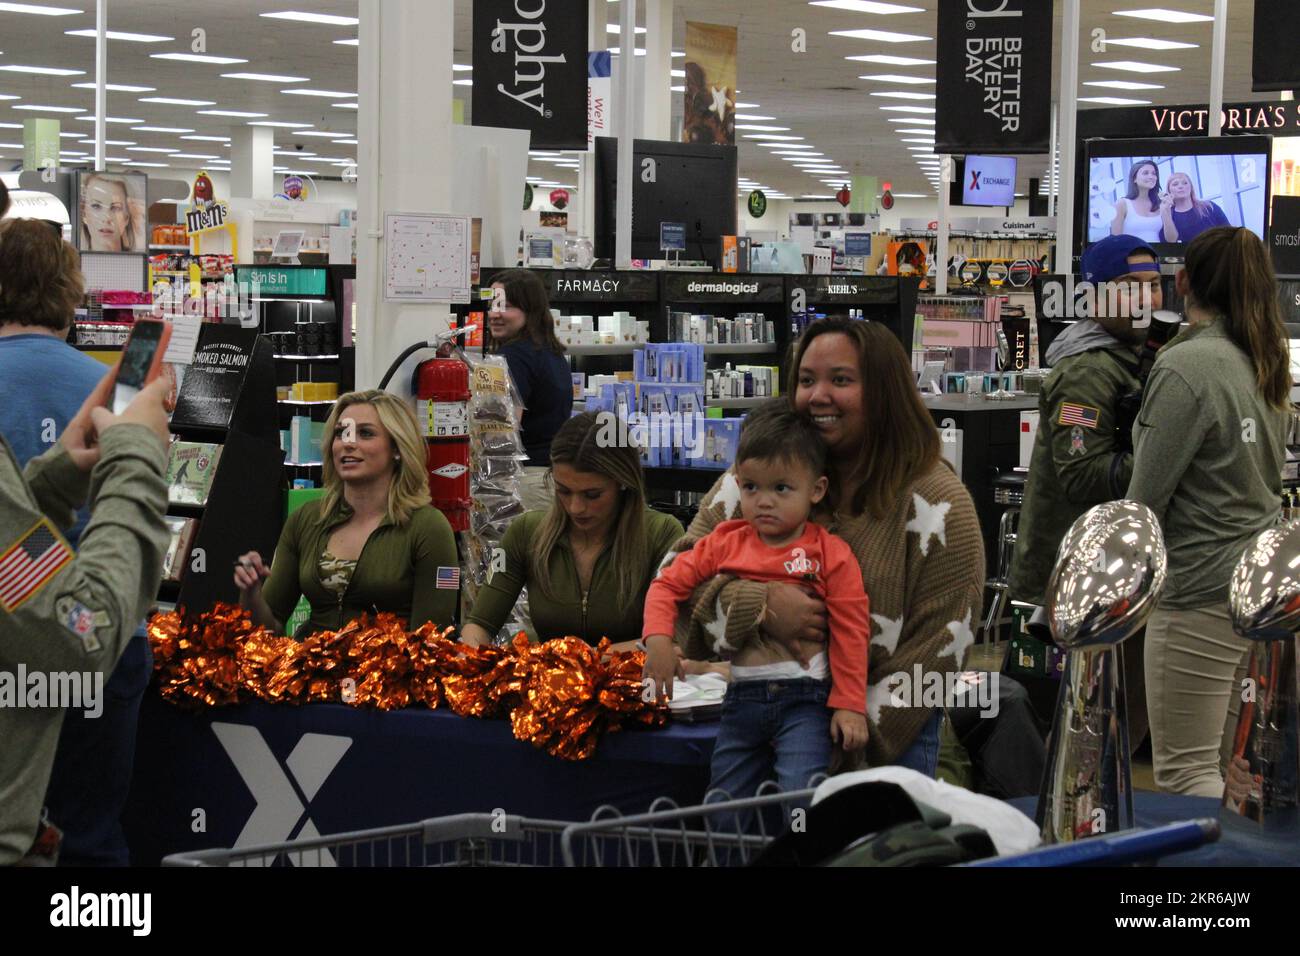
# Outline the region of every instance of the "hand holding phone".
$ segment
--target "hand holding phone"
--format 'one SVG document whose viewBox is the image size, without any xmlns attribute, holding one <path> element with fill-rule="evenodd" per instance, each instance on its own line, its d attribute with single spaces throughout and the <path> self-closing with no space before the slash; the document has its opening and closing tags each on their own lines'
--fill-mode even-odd
<svg viewBox="0 0 1300 956">
<path fill-rule="evenodd" d="M 114 414 L 122 414 L 144 387 L 157 378 L 161 371 L 163 358 L 171 336 L 171 324 L 162 321 L 141 319 L 136 322 L 124 347 L 122 357 L 118 367 L 111 409 Z"/>
</svg>

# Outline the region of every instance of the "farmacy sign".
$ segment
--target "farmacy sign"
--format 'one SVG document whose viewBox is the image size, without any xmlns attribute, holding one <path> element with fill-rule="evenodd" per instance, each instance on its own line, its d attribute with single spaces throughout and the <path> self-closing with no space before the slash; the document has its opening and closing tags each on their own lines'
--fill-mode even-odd
<svg viewBox="0 0 1300 956">
<path fill-rule="evenodd" d="M 530 130 L 532 148 L 585 149 L 587 141 L 587 46 L 588 14 L 586 0 L 475 0 L 473 7 L 473 67 L 472 120 L 477 125 Z"/>
</svg>

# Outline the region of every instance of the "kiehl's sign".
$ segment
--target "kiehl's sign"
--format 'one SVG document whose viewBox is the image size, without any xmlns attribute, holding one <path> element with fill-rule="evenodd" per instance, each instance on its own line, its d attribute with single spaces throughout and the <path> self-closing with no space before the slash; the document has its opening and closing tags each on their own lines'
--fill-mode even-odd
<svg viewBox="0 0 1300 956">
<path fill-rule="evenodd" d="M 531 148 L 585 149 L 587 145 L 587 47 L 588 13 L 586 0 L 475 0 L 473 7 L 473 59 L 472 120 L 475 125 L 529 130 Z"/>
</svg>

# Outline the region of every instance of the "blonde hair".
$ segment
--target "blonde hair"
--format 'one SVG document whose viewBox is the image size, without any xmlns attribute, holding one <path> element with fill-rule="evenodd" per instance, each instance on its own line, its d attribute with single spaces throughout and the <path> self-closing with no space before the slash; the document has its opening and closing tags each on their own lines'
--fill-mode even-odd
<svg viewBox="0 0 1300 956">
<path fill-rule="evenodd" d="M 91 238 L 85 215 L 85 197 L 90 185 L 98 179 L 110 185 L 118 187 L 122 190 L 126 216 L 126 223 L 122 237 L 122 251 L 134 251 L 136 247 L 136 223 L 131 204 L 130 190 L 124 180 L 96 172 L 86 176 L 81 181 L 78 199 L 80 230 L 84 249 L 91 250 Z"/>
<path fill-rule="evenodd" d="M 324 496 L 322 500 L 322 514 L 328 514 L 339 505 L 343 495 L 343 482 L 334 469 L 332 449 L 335 435 L 342 413 L 352 405 L 367 405 L 374 408 L 377 416 L 399 456 L 389 488 L 386 511 L 387 518 L 399 527 L 405 525 L 415 511 L 431 502 L 425 465 L 425 449 L 414 413 L 405 401 L 381 389 L 348 392 L 337 400 L 325 424 L 323 441 L 327 443 L 322 450 Z"/>
<path fill-rule="evenodd" d="M 611 534 L 610 551 L 617 584 L 617 600 L 620 606 L 631 606 L 646 583 L 650 569 L 646 546 L 645 527 L 646 496 L 639 449 L 630 443 L 601 441 L 598 437 L 605 428 L 615 424 L 614 414 L 587 412 L 572 417 L 555 433 L 550 450 L 552 466 L 562 463 L 580 472 L 600 475 L 617 483 L 618 511 Z M 553 496 L 550 506 L 540 524 L 532 546 L 530 577 L 548 597 L 555 598 L 549 573 L 549 561 L 556 545 L 571 530 L 571 521 L 565 510 Z"/>
</svg>

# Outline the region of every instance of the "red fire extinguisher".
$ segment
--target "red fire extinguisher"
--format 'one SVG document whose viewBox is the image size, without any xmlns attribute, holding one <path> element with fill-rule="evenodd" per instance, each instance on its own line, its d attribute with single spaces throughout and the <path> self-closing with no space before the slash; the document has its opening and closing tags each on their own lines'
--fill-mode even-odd
<svg viewBox="0 0 1300 956">
<path fill-rule="evenodd" d="M 439 350 L 439 357 L 422 363 L 416 369 L 417 416 L 425 432 L 427 450 L 426 457 L 429 487 L 433 506 L 443 512 L 454 531 L 468 531 L 470 509 L 468 403 L 470 398 L 469 368 L 463 361 L 450 355 L 450 344 Z"/>
</svg>

